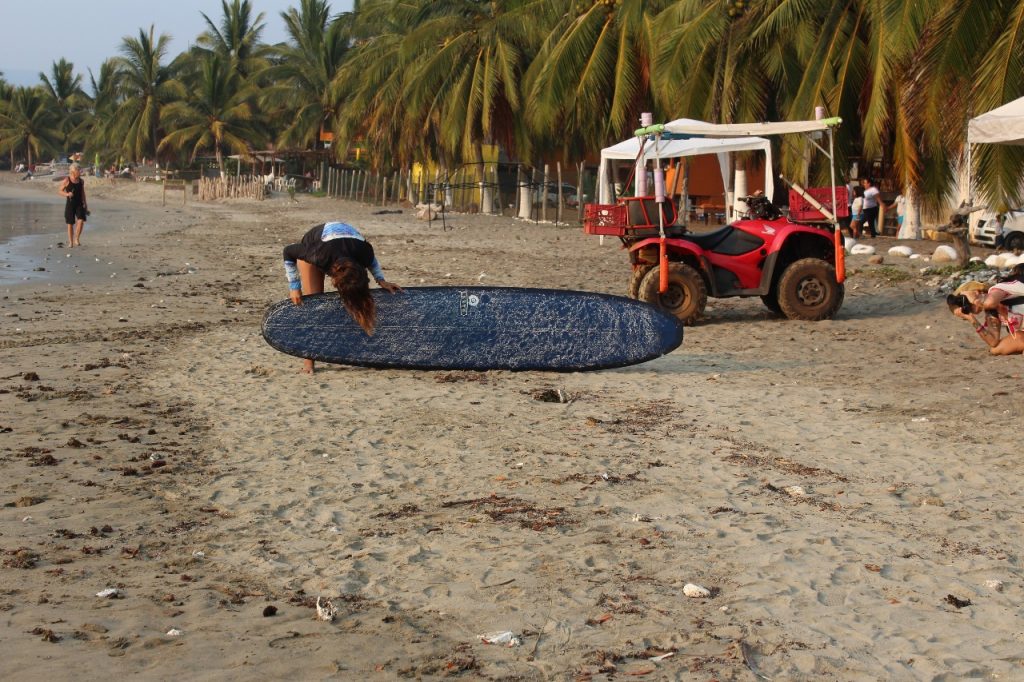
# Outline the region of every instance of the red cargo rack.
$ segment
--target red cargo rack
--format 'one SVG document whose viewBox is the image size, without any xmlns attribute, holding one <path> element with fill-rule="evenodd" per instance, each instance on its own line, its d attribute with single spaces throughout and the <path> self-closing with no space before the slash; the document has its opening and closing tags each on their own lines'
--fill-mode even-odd
<svg viewBox="0 0 1024 682">
<path fill-rule="evenodd" d="M 593 204 L 585 204 L 584 217 L 584 230 L 586 234 L 620 236 L 635 235 L 640 232 L 659 229 L 658 204 L 653 196 L 643 197 L 623 197 L 615 205 Z M 665 228 L 673 226 L 677 219 L 674 205 L 670 200 L 660 203 Z"/>
<path fill-rule="evenodd" d="M 800 195 L 793 190 L 789 190 L 789 216 L 791 220 L 809 222 L 828 222 L 827 218 Z M 832 187 L 805 188 L 807 193 L 827 209 L 831 211 Z M 837 218 L 844 218 L 849 217 L 848 189 L 844 186 L 835 188 L 836 201 L 838 205 Z"/>
<path fill-rule="evenodd" d="M 593 235 L 603 235 L 624 236 L 628 227 L 627 217 L 627 207 L 623 204 L 585 204 L 584 209 L 584 232 Z"/>
</svg>

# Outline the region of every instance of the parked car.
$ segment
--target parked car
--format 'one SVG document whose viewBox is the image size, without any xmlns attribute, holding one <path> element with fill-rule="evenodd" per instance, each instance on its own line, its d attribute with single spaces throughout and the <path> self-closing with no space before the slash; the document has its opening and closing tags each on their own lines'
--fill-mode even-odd
<svg viewBox="0 0 1024 682">
<path fill-rule="evenodd" d="M 562 197 L 565 206 L 574 208 L 578 206 L 580 201 L 578 194 L 578 189 L 573 185 L 566 183 L 562 183 Z M 558 183 L 548 183 L 547 188 L 546 198 L 548 206 L 557 206 L 558 202 Z M 540 190 L 539 188 L 534 191 L 534 203 L 539 204 L 541 200 L 540 195 Z M 583 201 L 587 201 L 587 196 L 583 195 Z"/>
<path fill-rule="evenodd" d="M 1012 209 L 1001 214 L 986 212 L 981 215 L 974 233 L 974 241 L 979 244 L 991 248 L 1000 248 L 1013 251 L 1024 251 L 1024 209 Z M 1003 241 L 998 240 L 1001 231 Z"/>
</svg>

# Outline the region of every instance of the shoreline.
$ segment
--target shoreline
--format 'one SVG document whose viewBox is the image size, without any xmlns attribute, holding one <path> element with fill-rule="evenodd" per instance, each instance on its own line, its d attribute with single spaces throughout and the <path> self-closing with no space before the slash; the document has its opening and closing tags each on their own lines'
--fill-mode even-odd
<svg viewBox="0 0 1024 682">
<path fill-rule="evenodd" d="M 1017 499 L 1023 478 L 1016 450 L 989 436 L 1022 417 L 1022 407 L 1008 399 L 1024 370 L 1020 357 L 994 358 L 947 310 L 916 262 L 886 258 L 889 271 L 851 255 L 845 306 L 833 322 L 781 321 L 753 299 L 711 299 L 706 321 L 687 329 L 683 345 L 667 356 L 634 367 L 587 373 L 398 371 L 326 366 L 311 378 L 298 374 L 299 360 L 269 349 L 258 333 L 264 308 L 287 295 L 280 248 L 325 219 L 348 219 L 371 240 L 389 280 L 404 286 L 486 284 L 623 293 L 629 274 L 623 251 L 571 228 L 476 215 L 449 215 L 450 231 L 403 213 L 374 216 L 377 208 L 306 196 L 161 208 L 156 188 L 129 186 L 101 190 L 105 201 L 136 216 L 141 229 L 119 233 L 106 248 L 138 272 L 70 288 L 25 284 L 0 298 L 0 465 L 0 546 L 5 677 L 87 678 L 117 672 L 159 679 L 182 676 L 219 679 L 438 676 L 447 674 L 534 679 L 622 676 L 748 678 L 751 668 L 764 677 L 906 678 L 1019 674 L 1016 613 L 1024 585 Z M 522 647 L 487 646 L 477 635 L 508 630 L 523 638 Z M 315 620 L 318 596 L 338 608 L 333 623 Z M 532 396 L 554 388 L 574 398 L 568 403 L 546 403 Z M 711 598 L 683 597 L 687 582 L 708 587 Z M 930 254 L 936 243 L 915 241 L 915 250 Z M 95 596 L 116 588 L 119 599 Z"/>
<path fill-rule="evenodd" d="M 106 199 L 112 193 L 101 188 L 93 198 L 90 187 L 90 206 L 95 209 L 86 224 L 81 249 L 69 249 L 66 244 L 66 225 L 61 224 L 49 230 L 15 235 L 0 244 L 0 290 L 15 291 L 36 285 L 49 287 L 100 283 L 106 279 L 120 276 L 141 277 L 145 271 L 134 266 L 133 259 L 122 257 L 123 246 L 136 243 L 140 245 L 160 237 L 159 224 L 164 210 L 144 203 Z M 0 197 L 13 201 L 50 203 L 51 193 L 48 187 L 29 186 L 25 183 L 0 183 Z M 63 199 L 53 201 L 53 212 L 63 221 Z"/>
</svg>

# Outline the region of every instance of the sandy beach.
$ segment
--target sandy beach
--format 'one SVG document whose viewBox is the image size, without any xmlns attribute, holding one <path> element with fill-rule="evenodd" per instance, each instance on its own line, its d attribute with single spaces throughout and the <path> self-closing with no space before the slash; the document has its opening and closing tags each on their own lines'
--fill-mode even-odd
<svg viewBox="0 0 1024 682">
<path fill-rule="evenodd" d="M 72 251 L 39 239 L 27 261 L 55 278 L 0 287 L 0 678 L 26 680 L 96 679 L 113 675 L 159 680 L 463 678 L 467 679 L 900 680 L 1024 678 L 1022 464 L 1013 433 L 1024 411 L 1018 398 L 1024 358 L 993 358 L 967 325 L 949 314 L 922 262 L 887 258 L 883 268 L 851 255 L 845 304 L 835 320 L 815 323 L 780 320 L 755 299 L 710 299 L 707 316 L 672 354 L 635 367 L 588 373 L 397 371 L 325 366 L 311 378 L 264 342 L 258 328 L 266 306 L 287 296 L 280 249 L 318 221 L 346 219 L 371 239 L 389 279 L 403 285 L 537 286 L 624 294 L 629 270 L 623 251 L 571 227 L 479 215 L 450 215 L 447 226 L 348 202 L 282 194 L 264 202 L 162 203 L 158 185 L 86 180 L 95 221 L 107 210 L 120 217 Z M 28 196 L 54 188 L 7 178 L 2 187 Z M 487 645 L 479 635 L 508 631 L 522 640 L 519 646 Z M 317 620 L 317 599 L 336 608 L 334 621 Z M 683 596 L 689 582 L 709 589 L 710 598 Z M 538 400 L 546 389 L 561 389 L 568 402 Z M 908 242 L 918 253 L 931 254 L 936 242 Z M 883 255 L 895 239 L 876 241 Z"/>
</svg>

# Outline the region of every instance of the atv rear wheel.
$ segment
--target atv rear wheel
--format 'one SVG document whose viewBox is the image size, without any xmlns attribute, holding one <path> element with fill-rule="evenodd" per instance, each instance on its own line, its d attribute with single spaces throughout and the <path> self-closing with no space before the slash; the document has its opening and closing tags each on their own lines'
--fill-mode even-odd
<svg viewBox="0 0 1024 682">
<path fill-rule="evenodd" d="M 833 318 L 841 307 L 844 297 L 844 286 L 836 281 L 836 272 L 833 265 L 824 260 L 816 258 L 804 258 L 793 263 L 782 273 L 778 285 L 778 301 L 781 311 L 787 318 L 814 321 Z"/>
<path fill-rule="evenodd" d="M 634 299 L 638 299 L 641 283 L 643 279 L 654 266 L 646 266 L 634 267 L 631 276 L 628 288 L 628 297 Z"/>
<path fill-rule="evenodd" d="M 664 294 L 659 293 L 661 271 L 659 266 L 652 267 L 640 283 L 638 294 L 639 300 L 650 303 L 674 315 L 687 325 L 692 325 L 704 311 L 707 301 L 707 292 L 705 282 L 697 270 L 683 263 L 669 263 L 668 268 L 668 288 Z"/>
</svg>

